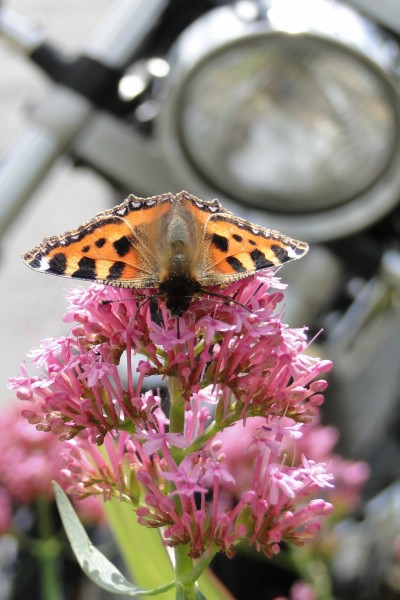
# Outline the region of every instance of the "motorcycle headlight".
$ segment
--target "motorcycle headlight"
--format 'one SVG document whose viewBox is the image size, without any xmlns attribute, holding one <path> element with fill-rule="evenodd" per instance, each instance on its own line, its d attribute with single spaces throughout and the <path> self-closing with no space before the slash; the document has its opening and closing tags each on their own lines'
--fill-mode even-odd
<svg viewBox="0 0 400 600">
<path fill-rule="evenodd" d="M 180 184 L 200 193 L 244 204 L 255 220 L 310 239 L 328 239 L 347 234 L 368 224 L 387 211 L 398 200 L 400 189 L 400 154 L 398 78 L 396 68 L 399 50 L 395 40 L 368 21 L 343 5 L 326 0 L 269 0 L 262 3 L 243 2 L 211 11 L 188 28 L 177 42 L 171 63 L 171 76 L 160 114 L 160 132 L 165 154 Z"/>
</svg>

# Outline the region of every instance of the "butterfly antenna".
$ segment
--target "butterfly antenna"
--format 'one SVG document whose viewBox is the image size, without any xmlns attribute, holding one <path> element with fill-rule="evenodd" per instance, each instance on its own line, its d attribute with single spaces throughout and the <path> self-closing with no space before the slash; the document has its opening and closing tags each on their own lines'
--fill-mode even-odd
<svg viewBox="0 0 400 600">
<path fill-rule="evenodd" d="M 110 304 L 116 302 L 122 302 L 130 300 L 133 300 L 137 301 L 141 300 L 141 302 L 137 305 L 136 310 L 134 317 L 135 319 L 137 314 L 143 305 L 144 306 L 150 299 L 150 297 L 141 295 L 137 296 L 132 296 L 129 298 L 125 298 L 108 300 L 104 300 L 100 301 L 100 304 L 105 305 Z"/>
<path fill-rule="evenodd" d="M 211 292 L 207 290 L 203 289 L 199 290 L 205 295 L 211 296 L 210 300 L 214 299 L 212 298 L 217 298 L 222 299 L 224 304 L 232 303 L 237 305 L 249 312 L 252 313 L 252 310 L 247 306 L 232 298 L 227 299 L 227 297 L 221 294 Z"/>
<path fill-rule="evenodd" d="M 112 299 L 106 300 L 102 300 L 98 303 L 106 305 L 109 304 L 116 302 L 122 302 L 131 300 L 135 300 L 138 301 L 143 300 L 143 304 L 139 306 L 141 306 L 147 301 L 157 298 L 161 296 L 161 294 L 147 295 L 140 294 L 136 295 L 132 295 L 131 297 Z"/>
<path fill-rule="evenodd" d="M 100 300 L 99 304 L 104 305 L 106 305 L 117 302 L 122 302 L 130 300 L 134 300 L 137 298 L 131 297 L 129 298 L 114 299 L 106 300 Z"/>
<path fill-rule="evenodd" d="M 116 302 L 121 302 L 130 300 L 139 301 L 141 302 L 139 304 L 136 309 L 135 318 L 142 305 L 143 307 L 148 301 L 150 305 L 150 314 L 151 320 L 155 323 L 159 325 L 165 325 L 163 315 L 159 307 L 157 299 L 162 296 L 162 294 L 146 295 L 142 295 L 133 295 L 128 298 L 115 299 L 105 300 L 101 300 L 100 303 L 104 305 L 109 304 Z"/>
<path fill-rule="evenodd" d="M 122 302 L 130 300 L 136 300 L 144 298 L 144 296 L 136 296 L 132 295 L 132 296 L 124 298 L 118 298 L 106 300 L 100 300 L 99 304 L 104 305 L 112 304 L 113 303 L 118 302 Z"/>
<path fill-rule="evenodd" d="M 147 297 L 142 302 L 138 304 L 136 311 L 135 318 L 142 306 L 143 306 L 148 302 L 151 300 L 149 299 L 151 298 Z"/>
<path fill-rule="evenodd" d="M 258 286 L 253 295 L 257 295 L 258 293 L 262 288 L 264 284 L 265 283 L 260 282 Z"/>
</svg>

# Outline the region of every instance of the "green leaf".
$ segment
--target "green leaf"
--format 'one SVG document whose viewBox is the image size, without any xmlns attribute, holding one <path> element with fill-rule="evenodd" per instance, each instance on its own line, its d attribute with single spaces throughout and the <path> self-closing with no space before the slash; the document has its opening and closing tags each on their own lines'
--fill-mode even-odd
<svg viewBox="0 0 400 600">
<path fill-rule="evenodd" d="M 204 596 L 209 600 L 236 600 L 214 573 L 208 567 L 203 573 L 198 580 L 200 589 Z"/>
<path fill-rule="evenodd" d="M 175 573 L 165 547 L 162 543 L 158 529 L 146 527 L 138 524 L 135 512 L 126 502 L 122 502 L 115 498 L 104 503 L 104 508 L 112 531 L 122 556 L 132 578 L 139 585 L 144 588 L 157 587 L 175 578 Z M 163 600 L 175 600 L 175 588 L 163 594 Z"/>
<path fill-rule="evenodd" d="M 118 569 L 96 548 L 92 544 L 66 495 L 58 484 L 53 482 L 58 509 L 67 535 L 77 559 L 82 569 L 87 576 L 100 587 L 110 592 L 117 594 L 124 594 L 132 597 L 158 594 L 174 587 L 174 581 L 153 589 L 142 589 L 128 581 Z"/>
</svg>

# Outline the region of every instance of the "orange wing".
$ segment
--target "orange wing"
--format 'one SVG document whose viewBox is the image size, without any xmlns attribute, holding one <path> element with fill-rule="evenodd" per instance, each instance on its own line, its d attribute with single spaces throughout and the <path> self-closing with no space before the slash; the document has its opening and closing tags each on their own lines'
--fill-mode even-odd
<svg viewBox="0 0 400 600">
<path fill-rule="evenodd" d="M 141 199 L 131 195 L 121 204 L 112 209 L 99 214 L 89 221 L 75 230 L 67 232 L 62 235 L 43 239 L 42 243 L 23 256 L 23 260 L 30 268 L 51 274 L 87 280 L 119 287 L 135 288 L 158 287 L 159 281 L 158 267 L 154 262 L 154 246 L 158 241 L 154 239 L 155 225 L 171 208 L 171 196 L 167 195 Z"/>
<path fill-rule="evenodd" d="M 203 271 L 200 277 L 202 285 L 221 284 L 237 280 L 251 275 L 260 270 L 278 266 L 289 261 L 302 257 L 308 250 L 308 245 L 304 242 L 293 239 L 278 232 L 255 225 L 228 212 L 223 211 L 210 216 L 206 225 L 204 254 L 202 258 Z"/>
<path fill-rule="evenodd" d="M 217 200 L 203 201 L 183 191 L 175 196 L 168 194 L 142 199 L 131 195 L 121 204 L 110 210 L 100 213 L 87 223 L 62 235 L 43 239 L 42 243 L 23 256 L 23 260 L 32 269 L 57 275 L 93 281 L 118 287 L 135 288 L 159 287 L 161 276 L 160 257 L 163 262 L 163 277 L 173 286 L 174 274 L 169 272 L 168 257 L 171 247 L 171 241 L 163 235 L 162 219 L 172 210 L 166 219 L 174 219 L 182 209 L 191 215 L 194 225 L 194 247 L 189 249 L 193 261 L 193 272 L 188 272 L 186 277 L 203 286 L 228 283 L 248 276 L 260 270 L 270 268 L 301 257 L 308 251 L 308 244 L 290 238 L 278 232 L 255 225 L 226 211 Z"/>
</svg>

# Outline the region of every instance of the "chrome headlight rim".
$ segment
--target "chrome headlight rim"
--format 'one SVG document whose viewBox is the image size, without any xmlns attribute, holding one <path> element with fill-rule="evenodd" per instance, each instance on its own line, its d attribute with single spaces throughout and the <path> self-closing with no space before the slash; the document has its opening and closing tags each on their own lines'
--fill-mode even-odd
<svg viewBox="0 0 400 600">
<path fill-rule="evenodd" d="M 216 196 L 231 210 L 267 227 L 273 227 L 310 241 L 322 241 L 334 239 L 353 233 L 366 227 L 383 216 L 397 203 L 400 192 L 400 95 L 399 76 L 396 63 L 399 56 L 399 48 L 394 39 L 383 30 L 345 5 L 324 0 L 268 0 L 258 6 L 254 5 L 254 18 L 245 19 L 238 8 L 242 3 L 250 6 L 251 2 L 239 3 L 237 7 L 225 6 L 212 10 L 186 29 L 178 40 L 171 56 L 171 75 L 161 97 L 161 111 L 156 126 L 156 135 L 160 142 L 163 154 L 177 184 L 207 198 Z M 284 213 L 269 209 L 265 211 L 254 206 L 244 205 L 245 198 L 240 199 L 222 189 L 194 164 L 182 138 L 180 112 L 186 87 L 198 69 L 222 53 L 240 43 L 279 36 L 300 35 L 325 44 L 330 44 L 360 61 L 376 76 L 381 78 L 382 88 L 389 99 L 395 120 L 397 133 L 391 157 L 380 175 L 363 194 L 351 197 L 333 207 L 307 211 L 302 214 Z M 332 19 L 323 27 L 312 19 L 294 32 L 280 24 L 275 23 L 268 18 L 268 13 L 279 5 L 287 7 L 294 3 L 310 9 L 318 5 L 331 13 Z M 358 37 L 350 34 L 349 24 L 357 25 Z M 260 5 L 264 11 L 255 13 Z"/>
</svg>

